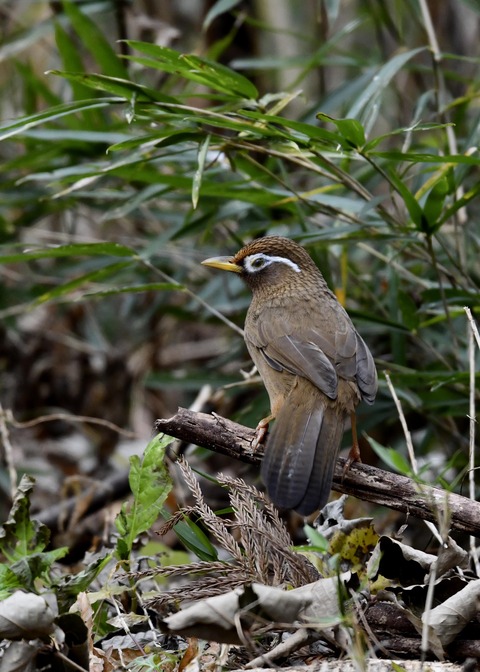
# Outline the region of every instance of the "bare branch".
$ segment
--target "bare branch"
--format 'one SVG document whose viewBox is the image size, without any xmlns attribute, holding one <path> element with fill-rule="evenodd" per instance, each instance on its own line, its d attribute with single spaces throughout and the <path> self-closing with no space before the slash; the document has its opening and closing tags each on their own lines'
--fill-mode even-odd
<svg viewBox="0 0 480 672">
<path fill-rule="evenodd" d="M 449 519 L 452 528 L 480 537 L 480 503 L 470 500 L 463 496 L 448 492 L 440 488 L 425 485 L 410 478 L 359 463 L 354 463 L 343 477 L 345 459 L 339 458 L 334 472 L 333 490 L 388 507 L 427 521 L 437 522 L 445 516 Z M 179 407 L 177 414 L 168 419 L 157 420 L 156 425 L 157 430 L 178 439 L 201 446 L 242 461 L 252 463 L 260 463 L 262 451 L 253 451 L 251 446 L 255 435 L 254 430 L 219 416 L 193 412 Z"/>
</svg>

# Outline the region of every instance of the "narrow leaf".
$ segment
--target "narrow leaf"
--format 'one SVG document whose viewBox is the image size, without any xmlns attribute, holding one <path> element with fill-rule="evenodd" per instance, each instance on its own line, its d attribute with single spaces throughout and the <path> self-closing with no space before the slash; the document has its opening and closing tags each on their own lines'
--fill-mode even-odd
<svg viewBox="0 0 480 672">
<path fill-rule="evenodd" d="M 57 20 L 55 23 L 55 39 L 63 64 L 64 69 L 68 71 L 77 72 L 83 71 L 83 64 L 78 51 L 71 38 Z M 81 83 L 76 81 L 72 81 L 72 89 L 75 100 L 87 99 L 90 96 L 89 89 Z"/>
<path fill-rule="evenodd" d="M 123 287 L 118 287 L 110 289 L 91 292 L 87 292 L 83 295 L 86 297 L 99 297 L 97 298 L 121 294 L 139 293 L 153 291 L 173 291 L 171 290 L 179 291 L 185 289 L 182 285 L 174 283 L 162 282 L 156 283 L 147 283 L 136 285 L 131 285 Z"/>
<path fill-rule="evenodd" d="M 187 517 L 184 520 L 176 524 L 173 529 L 187 549 L 191 550 L 200 560 L 213 562 L 218 559 L 217 551 L 201 528 Z"/>
<path fill-rule="evenodd" d="M 95 282 L 99 282 L 108 278 L 112 275 L 128 267 L 132 262 L 128 261 L 108 265 L 108 266 L 89 272 L 77 277 L 70 281 L 59 284 L 52 289 L 42 294 L 35 300 L 34 305 L 40 305 L 46 302 L 62 297 L 71 293 L 87 283 Z"/>
<path fill-rule="evenodd" d="M 162 94 L 157 91 L 147 87 L 130 81 L 126 79 L 99 74 L 89 74 L 81 72 L 67 72 L 55 70 L 51 70 L 46 74 L 52 74 L 64 78 L 73 83 L 76 83 L 88 88 L 103 91 L 114 95 L 123 96 L 129 100 L 134 97 L 136 102 L 149 101 L 174 103 L 178 102 L 173 98 Z"/>
<path fill-rule="evenodd" d="M 205 163 L 210 142 L 210 135 L 207 135 L 203 143 L 200 145 L 198 153 L 198 167 L 196 171 L 193 179 L 192 190 L 192 200 L 193 208 L 196 209 L 198 203 L 199 195 Z"/>
<path fill-rule="evenodd" d="M 210 9 L 207 14 L 204 20 L 203 25 L 203 29 L 206 31 L 210 26 L 213 21 L 220 15 L 229 11 L 241 3 L 241 0 L 218 0 Z"/>
<path fill-rule="evenodd" d="M 346 142 L 348 148 L 362 148 L 366 141 L 365 134 L 362 124 L 357 120 L 352 118 L 336 119 L 320 112 L 317 116 L 320 119 L 331 122 L 336 126 L 342 137 Z"/>
<path fill-rule="evenodd" d="M 133 40 L 127 40 L 128 44 L 139 52 L 151 57 L 148 63 L 151 67 L 171 73 L 184 78 L 204 85 L 216 90 L 221 91 L 230 97 L 236 94 L 249 99 L 255 99 L 259 96 L 256 87 L 245 77 L 227 67 L 204 58 L 191 55 L 183 55 L 169 48 Z M 134 57 L 128 57 L 132 60 L 139 60 Z"/>
<path fill-rule="evenodd" d="M 78 4 L 69 0 L 63 0 L 63 6 L 66 14 L 70 20 L 73 28 L 97 63 L 104 74 L 127 79 L 129 73 L 112 48 L 97 24 L 89 17 L 80 10 Z"/>
<path fill-rule="evenodd" d="M 403 199 L 412 220 L 418 229 L 423 230 L 424 221 L 424 217 L 422 209 L 418 202 L 410 191 L 405 183 L 390 169 L 388 173 L 390 179 L 396 189 Z"/>
<path fill-rule="evenodd" d="M 372 114 L 378 95 L 382 93 L 396 74 L 403 68 L 406 63 L 419 53 L 425 50 L 425 46 L 408 51 L 400 53 L 396 55 L 374 73 L 372 73 L 371 82 L 365 89 L 361 95 L 347 113 L 348 117 L 358 118 L 363 111 L 363 118 L 366 119 Z"/>
<path fill-rule="evenodd" d="M 106 107 L 115 102 L 119 102 L 112 99 L 95 99 L 91 100 L 77 101 L 56 106 L 40 113 L 21 118 L 20 120 L 13 123 L 8 123 L 0 126 L 0 141 L 28 130 L 44 123 L 55 121 L 64 116 L 89 110 Z"/>
<path fill-rule="evenodd" d="M 40 259 L 76 256 L 95 256 L 104 255 L 135 258 L 137 256 L 136 252 L 132 249 L 117 243 L 103 242 L 105 243 L 98 243 L 74 244 L 55 246 L 32 251 L 27 250 L 14 254 L 0 255 L 0 264 L 23 262 Z"/>
<path fill-rule="evenodd" d="M 391 448 L 384 447 L 379 443 L 369 436 L 368 439 L 374 451 L 383 461 L 388 467 L 401 474 L 407 476 L 411 476 L 412 472 L 412 468 L 402 455 L 397 451 Z"/>
</svg>

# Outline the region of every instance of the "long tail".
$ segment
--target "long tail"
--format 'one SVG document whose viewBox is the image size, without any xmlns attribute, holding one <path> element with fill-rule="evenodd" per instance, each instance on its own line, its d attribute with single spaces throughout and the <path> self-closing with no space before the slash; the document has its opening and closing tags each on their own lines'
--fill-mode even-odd
<svg viewBox="0 0 480 672">
<path fill-rule="evenodd" d="M 345 418 L 344 414 L 316 388 L 304 379 L 300 379 L 292 389 L 275 421 L 273 428 L 267 440 L 264 458 L 262 464 L 261 474 L 269 495 L 274 504 L 280 508 L 293 509 L 306 516 L 323 507 L 327 501 L 330 493 L 334 470 L 344 430 Z"/>
</svg>

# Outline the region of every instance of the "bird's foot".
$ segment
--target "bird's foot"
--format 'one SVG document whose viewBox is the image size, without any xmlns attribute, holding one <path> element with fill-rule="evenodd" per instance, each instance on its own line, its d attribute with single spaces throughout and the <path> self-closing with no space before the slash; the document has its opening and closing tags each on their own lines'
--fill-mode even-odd
<svg viewBox="0 0 480 672">
<path fill-rule="evenodd" d="M 270 415 L 265 418 L 261 419 L 256 428 L 255 432 L 255 436 L 252 442 L 252 449 L 255 453 L 261 444 L 263 444 L 266 436 L 268 432 L 269 423 L 272 421 L 274 416 Z"/>
<path fill-rule="evenodd" d="M 345 477 L 354 462 L 362 463 L 360 449 L 358 443 L 357 443 L 352 446 L 343 469 L 342 476 L 342 482 Z"/>
<path fill-rule="evenodd" d="M 351 414 L 352 428 L 352 433 L 353 443 L 346 461 L 342 474 L 342 482 L 351 466 L 354 462 L 362 463 L 360 449 L 357 436 L 356 425 L 356 421 L 355 414 Z"/>
</svg>

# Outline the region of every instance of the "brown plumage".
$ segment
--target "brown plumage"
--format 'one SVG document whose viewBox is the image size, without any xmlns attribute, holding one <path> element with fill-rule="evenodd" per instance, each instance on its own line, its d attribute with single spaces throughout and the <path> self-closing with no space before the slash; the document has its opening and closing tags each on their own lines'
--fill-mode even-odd
<svg viewBox="0 0 480 672">
<path fill-rule="evenodd" d="M 219 257 L 206 260 L 203 264 L 239 273 L 254 293 L 245 321 L 245 343 L 269 394 L 272 415 L 275 421 L 267 439 L 261 474 L 271 500 L 279 507 L 293 509 L 306 516 L 322 507 L 329 498 L 334 468 L 348 415 L 353 415 L 360 399 L 373 404 L 377 389 L 377 374 L 372 356 L 347 314 L 327 285 L 322 275 L 306 251 L 296 243 L 283 237 L 272 236 L 254 240 L 232 257 Z"/>
</svg>

